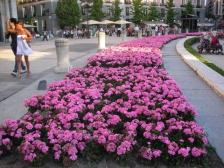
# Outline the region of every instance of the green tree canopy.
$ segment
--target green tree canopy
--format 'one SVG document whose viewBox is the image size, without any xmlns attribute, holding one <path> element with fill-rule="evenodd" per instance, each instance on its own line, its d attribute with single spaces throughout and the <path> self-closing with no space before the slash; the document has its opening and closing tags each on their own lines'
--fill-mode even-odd
<svg viewBox="0 0 224 168">
<path fill-rule="evenodd" d="M 174 12 L 173 8 L 174 4 L 173 5 L 173 0 L 168 0 L 167 3 L 167 13 L 166 20 L 167 24 L 172 25 L 174 22 Z"/>
<path fill-rule="evenodd" d="M 184 12 L 185 15 L 194 14 L 194 6 L 192 4 L 191 0 L 188 0 L 186 5 L 183 7 L 185 7 Z"/>
<path fill-rule="evenodd" d="M 103 19 L 104 15 L 104 13 L 102 11 L 103 1 L 101 0 L 93 0 L 93 5 L 91 11 L 91 18 L 95 20 L 100 21 Z"/>
<path fill-rule="evenodd" d="M 74 27 L 79 24 L 81 19 L 81 15 L 79 6 L 77 2 L 77 0 L 60 0 L 57 2 L 56 13 L 56 14 L 58 18 L 59 24 L 61 28 L 64 28 L 65 26 Z"/>
<path fill-rule="evenodd" d="M 112 20 L 115 21 L 119 20 L 120 18 L 122 9 L 119 7 L 120 1 L 121 0 L 114 0 L 114 2 L 112 4 L 112 13 L 113 17 Z"/>
<path fill-rule="evenodd" d="M 136 24 L 140 24 L 141 22 L 144 18 L 144 8 L 142 4 L 142 0 L 133 0 L 132 2 L 132 6 L 133 22 Z"/>
<path fill-rule="evenodd" d="M 148 19 L 146 19 L 150 21 L 154 20 L 155 21 L 156 20 L 160 18 L 158 18 L 159 14 L 159 11 L 158 11 L 155 3 L 151 3 L 149 9 L 148 15 Z"/>
</svg>

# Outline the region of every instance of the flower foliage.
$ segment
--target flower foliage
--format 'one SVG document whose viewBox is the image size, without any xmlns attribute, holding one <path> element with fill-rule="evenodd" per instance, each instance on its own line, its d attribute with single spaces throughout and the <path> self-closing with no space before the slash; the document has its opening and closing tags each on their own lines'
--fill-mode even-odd
<svg viewBox="0 0 224 168">
<path fill-rule="evenodd" d="M 94 55 L 89 59 L 86 67 L 73 69 L 68 73 L 63 80 L 52 83 L 44 95 L 36 96 L 26 100 L 25 104 L 29 111 L 28 113 L 18 120 L 6 120 L 0 129 L 0 154 L 3 155 L 12 150 L 18 148 L 19 152 L 24 156 L 24 159 L 31 162 L 43 156 L 53 154 L 54 160 L 60 160 L 65 157 L 74 161 L 86 150 L 91 150 L 92 144 L 98 148 L 102 148 L 104 152 L 114 154 L 119 157 L 135 152 L 144 159 L 151 160 L 158 158 L 192 158 L 201 157 L 206 154 L 205 146 L 207 142 L 203 128 L 195 122 L 194 117 L 196 113 L 194 108 L 189 104 L 184 96 L 175 82 L 167 73 L 162 65 L 162 58 L 160 49 L 166 42 L 183 36 L 170 35 L 164 36 L 145 38 L 129 42 L 125 42 L 117 46 L 112 47 Z"/>
</svg>

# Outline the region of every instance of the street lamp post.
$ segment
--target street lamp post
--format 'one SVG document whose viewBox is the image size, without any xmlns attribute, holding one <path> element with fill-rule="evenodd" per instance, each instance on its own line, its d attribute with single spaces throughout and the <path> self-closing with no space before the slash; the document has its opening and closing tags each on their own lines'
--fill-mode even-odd
<svg viewBox="0 0 224 168">
<path fill-rule="evenodd" d="M 87 27 L 87 38 L 90 38 L 89 23 L 89 12 L 90 6 L 87 2 L 85 5 L 86 13 Z"/>
</svg>

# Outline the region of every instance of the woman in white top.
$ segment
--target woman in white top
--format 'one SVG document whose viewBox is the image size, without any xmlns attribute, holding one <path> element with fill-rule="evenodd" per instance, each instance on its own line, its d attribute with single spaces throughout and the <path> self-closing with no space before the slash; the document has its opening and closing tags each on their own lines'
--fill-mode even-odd
<svg viewBox="0 0 224 168">
<path fill-rule="evenodd" d="M 32 54 L 32 50 L 29 46 L 27 42 L 32 40 L 32 36 L 29 31 L 24 28 L 22 24 L 23 23 L 20 23 L 16 25 L 17 41 L 17 52 L 16 57 L 18 68 L 18 78 L 21 78 L 21 64 L 22 56 L 24 55 L 27 68 L 27 76 L 29 79 L 30 73 L 30 66 L 28 56 Z"/>
</svg>

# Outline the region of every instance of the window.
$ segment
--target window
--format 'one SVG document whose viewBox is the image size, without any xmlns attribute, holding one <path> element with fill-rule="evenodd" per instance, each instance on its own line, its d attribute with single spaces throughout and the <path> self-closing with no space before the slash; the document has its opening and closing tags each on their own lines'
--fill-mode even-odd
<svg viewBox="0 0 224 168">
<path fill-rule="evenodd" d="M 111 7 L 110 6 L 106 6 L 105 8 L 105 12 L 106 16 L 111 16 Z"/>
<path fill-rule="evenodd" d="M 31 16 L 35 17 L 36 15 L 36 6 L 31 6 Z"/>
<path fill-rule="evenodd" d="M 128 7 L 126 7 L 126 16 L 129 16 L 130 14 L 130 10 L 129 12 L 130 8 Z"/>
<path fill-rule="evenodd" d="M 24 19 L 25 16 L 25 7 L 22 7 L 22 15 Z"/>
<path fill-rule="evenodd" d="M 125 0 L 125 4 L 131 4 L 131 0 Z"/>
<path fill-rule="evenodd" d="M 45 4 L 42 4 L 41 7 L 41 16 L 44 16 L 45 14 L 44 9 L 45 11 Z"/>
</svg>

